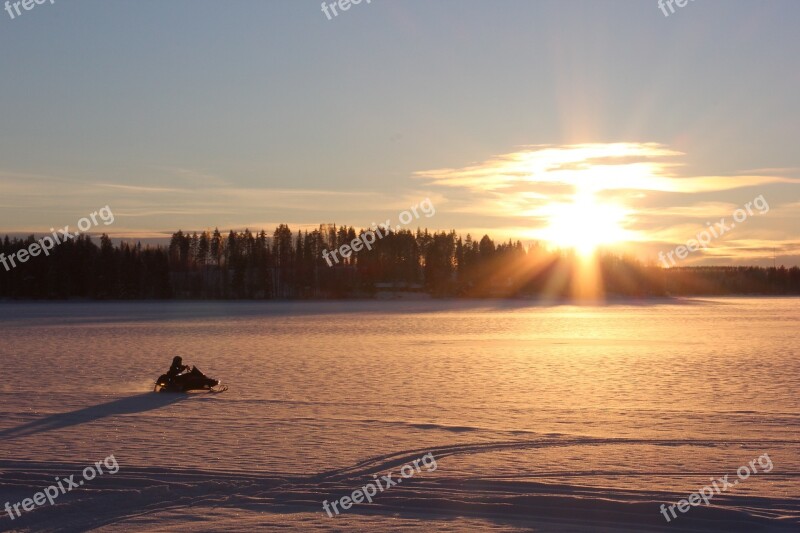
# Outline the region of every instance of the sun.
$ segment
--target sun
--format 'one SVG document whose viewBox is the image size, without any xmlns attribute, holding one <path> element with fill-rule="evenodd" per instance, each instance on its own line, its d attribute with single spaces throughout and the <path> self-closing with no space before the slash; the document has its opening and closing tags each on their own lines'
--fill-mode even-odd
<svg viewBox="0 0 800 533">
<path fill-rule="evenodd" d="M 571 203 L 552 204 L 545 209 L 548 219 L 548 225 L 543 232 L 544 239 L 558 247 L 574 249 L 580 255 L 585 257 L 594 255 L 599 247 L 621 242 L 627 240 L 627 231 L 621 226 L 627 214 L 626 210 L 618 205 L 599 201 L 594 193 L 589 191 L 579 191 L 574 197 Z"/>
</svg>

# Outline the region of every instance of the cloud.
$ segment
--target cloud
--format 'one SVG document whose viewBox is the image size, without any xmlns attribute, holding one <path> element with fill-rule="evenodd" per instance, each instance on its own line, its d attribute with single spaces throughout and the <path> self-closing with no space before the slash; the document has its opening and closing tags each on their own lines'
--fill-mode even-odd
<svg viewBox="0 0 800 533">
<path fill-rule="evenodd" d="M 383 191 L 241 187 L 206 185 L 188 186 L 181 180 L 166 181 L 163 186 L 151 182 L 139 184 L 82 181 L 54 176 L 37 176 L 1 173 L 8 178 L 3 179 L 3 203 L 8 206 L 0 214 L 0 230 L 7 232 L 36 232 L 53 226 L 71 223 L 105 205 L 111 206 L 117 219 L 113 231 L 150 235 L 154 232 L 213 227 L 243 229 L 248 221 L 277 220 L 296 225 L 312 226 L 324 221 L 368 227 L 371 223 L 388 218 L 396 219 L 399 213 L 429 197 L 437 207 L 448 203 L 445 196 L 416 188 L 405 191 Z"/>
<path fill-rule="evenodd" d="M 143 186 L 136 186 L 120 184 L 102 183 L 97 183 L 96 186 L 120 189 L 131 192 L 140 192 L 151 193 L 164 192 L 162 193 L 171 192 L 184 192 L 183 190 L 174 188 L 153 187 Z"/>
<path fill-rule="evenodd" d="M 596 192 L 615 190 L 675 192 L 689 193 L 722 191 L 765 184 L 796 181 L 786 177 L 766 175 L 705 176 L 687 177 L 677 175 L 673 170 L 683 166 L 672 158 L 686 155 L 655 143 L 614 143 L 527 147 L 519 151 L 493 157 L 486 161 L 461 168 L 434 169 L 415 172 L 413 176 L 439 186 L 467 188 L 479 192 L 503 191 L 522 186 L 554 186 L 565 185 L 575 188 L 591 189 Z"/>
<path fill-rule="evenodd" d="M 731 217 L 733 211 L 762 193 L 769 200 L 770 212 L 736 228 L 736 235 L 715 242 L 715 256 L 758 253 L 758 247 L 787 246 L 786 254 L 800 252 L 792 239 L 798 234 L 800 203 L 797 169 L 769 168 L 736 172 L 729 175 L 693 174 L 685 163 L 686 154 L 657 143 L 590 144 L 521 146 L 517 150 L 466 165 L 414 172 L 409 183 L 395 182 L 390 190 L 346 190 L 343 185 L 312 189 L 231 186 L 227 181 L 206 171 L 177 167 L 154 167 L 154 173 L 138 182 L 116 182 L 109 178 L 92 180 L 0 170 L 3 186 L 0 226 L 4 231 L 37 231 L 72 222 L 105 205 L 113 207 L 117 220 L 111 229 L 117 234 L 156 236 L 180 228 L 191 231 L 209 228 L 269 230 L 279 223 L 311 229 L 326 221 L 362 227 L 391 218 L 429 196 L 438 210 L 435 219 L 419 221 L 422 227 L 429 223 L 438 228 L 453 228 L 478 238 L 487 233 L 496 240 L 549 238 L 548 228 L 554 218 L 576 217 L 576 226 L 602 228 L 594 220 L 610 212 L 626 240 L 618 244 L 649 253 L 657 246 L 671 247 L 693 237 L 709 222 Z M 587 196 L 595 198 L 600 207 L 611 205 L 616 209 L 569 210 L 570 205 Z"/>
<path fill-rule="evenodd" d="M 788 177 L 775 168 L 721 175 L 691 175 L 683 161 L 685 154 L 656 143 L 597 144 L 529 146 L 462 167 L 416 171 L 413 178 L 447 191 L 451 211 L 492 220 L 505 235 L 547 239 L 566 235 L 562 228 L 554 233 L 549 226 L 557 214 L 572 213 L 573 236 L 580 241 L 579 234 L 609 221 L 596 219 L 604 213 L 614 213 L 618 227 L 613 228 L 625 239 L 617 243 L 622 247 L 627 242 L 645 250 L 655 243 L 683 243 L 705 227 L 705 222 L 731 216 L 744 200 L 752 200 L 767 188 L 779 184 L 800 184 L 799 180 Z M 786 223 L 788 217 L 797 228 L 797 213 L 788 214 L 787 204 L 778 207 L 780 200 L 798 200 L 776 192 L 770 199 L 771 213 L 782 214 L 771 219 L 765 217 L 736 230 L 738 239 L 753 239 L 747 246 L 729 247 L 724 239 L 716 243 L 715 254 L 733 253 L 756 254 L 759 246 L 768 246 L 772 242 L 783 243 L 791 229 Z M 575 204 L 588 198 L 595 199 L 587 203 L 588 210 L 574 209 Z M 742 194 L 741 189 L 758 187 L 758 192 Z"/>
</svg>

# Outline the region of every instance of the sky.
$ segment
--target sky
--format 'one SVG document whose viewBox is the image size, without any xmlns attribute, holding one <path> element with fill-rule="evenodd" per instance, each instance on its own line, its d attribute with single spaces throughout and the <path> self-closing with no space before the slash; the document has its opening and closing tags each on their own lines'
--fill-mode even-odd
<svg viewBox="0 0 800 533">
<path fill-rule="evenodd" d="M 118 238 L 155 238 L 177 231 L 267 229 L 285 222 L 295 229 L 333 223 L 362 227 L 391 218 L 429 198 L 437 213 L 408 225 L 505 239 L 603 245 L 652 261 L 721 222 L 729 227 L 738 208 L 748 216 L 682 261 L 688 264 L 800 264 L 800 33 L 798 0 L 697 0 L 665 17 L 656 0 L 367 0 L 329 18 L 316 0 L 54 0 L 14 16 L 0 12 L 0 233 L 46 233 L 109 205 L 115 223 L 96 228 Z"/>
</svg>

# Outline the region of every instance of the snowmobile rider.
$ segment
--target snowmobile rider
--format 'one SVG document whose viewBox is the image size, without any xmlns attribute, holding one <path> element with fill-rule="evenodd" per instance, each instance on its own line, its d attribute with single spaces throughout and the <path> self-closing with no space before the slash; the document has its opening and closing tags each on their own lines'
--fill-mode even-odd
<svg viewBox="0 0 800 533">
<path fill-rule="evenodd" d="M 182 357 L 178 356 L 175 356 L 172 362 L 172 364 L 167 374 L 167 378 L 171 381 L 180 374 L 185 371 L 190 370 L 190 366 L 182 364 Z"/>
</svg>

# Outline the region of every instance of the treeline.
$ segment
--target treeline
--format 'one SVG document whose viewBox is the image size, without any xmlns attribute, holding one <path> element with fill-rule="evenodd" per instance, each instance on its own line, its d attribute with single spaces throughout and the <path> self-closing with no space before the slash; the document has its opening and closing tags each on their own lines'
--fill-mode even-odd
<svg viewBox="0 0 800 533">
<path fill-rule="evenodd" d="M 86 234 L 53 247 L 47 258 L 41 255 L 29 258 L 26 262 L 8 270 L 0 264 L 0 298 L 31 299 L 68 299 L 79 298 L 102 299 L 164 299 L 173 297 L 170 281 L 170 267 L 166 250 L 159 248 L 144 248 L 126 243 L 114 246 L 108 236 L 102 235 L 99 247 Z M 5 255 L 7 267 L 12 267 L 8 257 L 30 246 L 36 242 L 33 236 L 23 239 L 10 239 L 7 235 L 0 244 L 0 254 Z"/>
<path fill-rule="evenodd" d="M 346 226 L 322 225 L 317 230 L 293 233 L 287 225 L 281 225 L 271 234 L 232 231 L 224 235 L 218 231 L 187 234 L 181 231 L 174 233 L 168 246 L 146 246 L 124 242 L 116 246 L 104 234 L 97 244 L 84 235 L 55 247 L 47 258 L 38 256 L 9 270 L 0 265 L 0 298 L 27 299 L 297 299 L 371 297 L 381 293 L 416 292 L 438 297 L 535 297 L 564 298 L 594 292 L 592 285 L 599 285 L 605 295 L 637 297 L 680 295 L 800 295 L 800 272 L 799 268 L 721 267 L 677 268 L 666 270 L 656 266 L 644 265 L 632 258 L 604 255 L 598 259 L 596 272 L 587 271 L 584 262 L 569 253 L 552 251 L 536 245 L 525 247 L 519 241 L 496 243 L 486 235 L 479 240 L 460 236 L 455 231 L 441 232 L 398 230 L 330 267 L 321 254 L 350 243 L 365 231 Z M 34 236 L 14 240 L 6 236 L 0 243 L 0 252 L 7 257 L 35 243 Z"/>
</svg>

